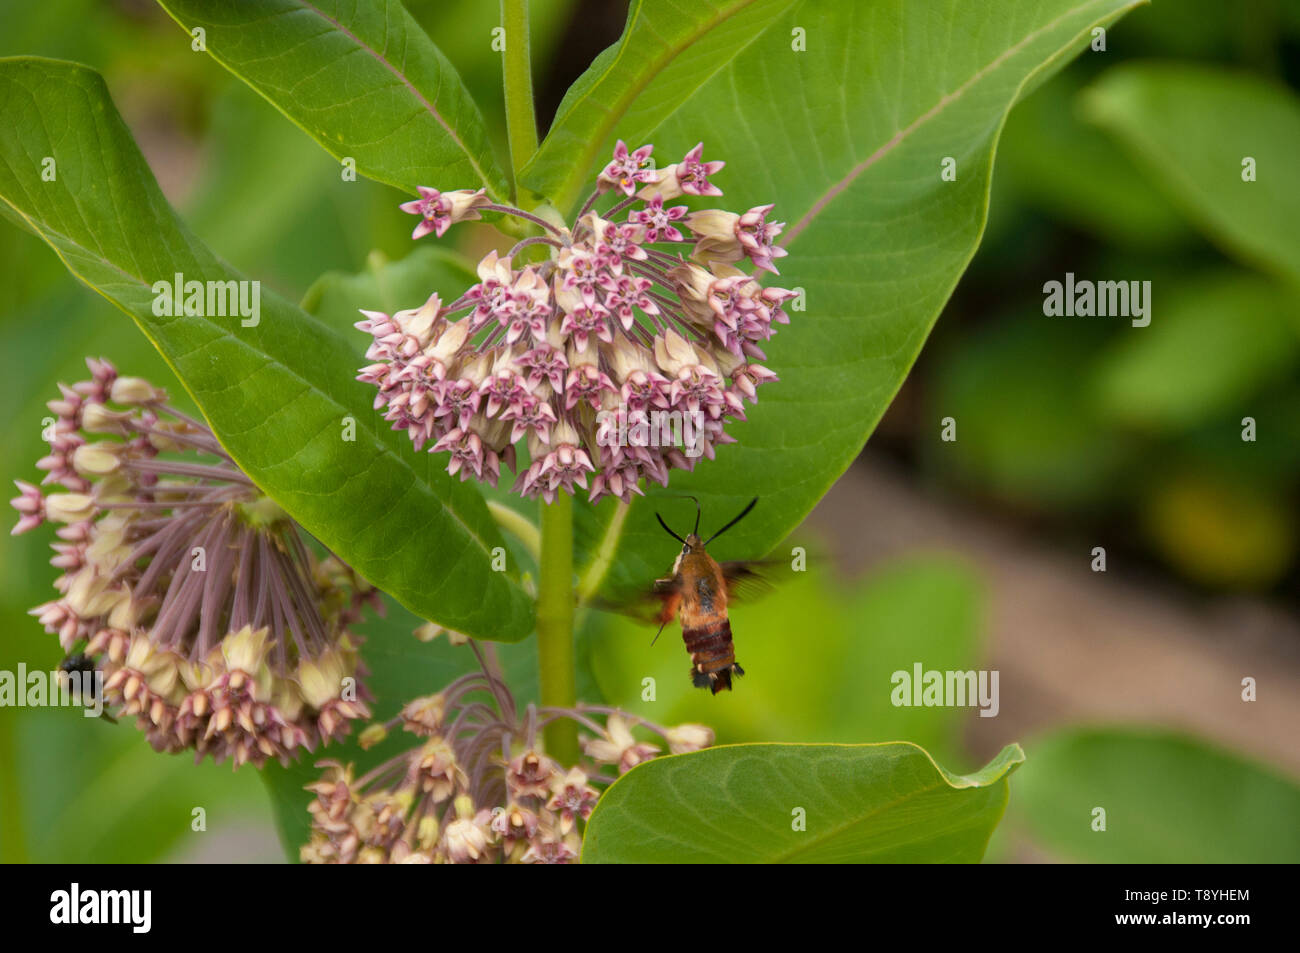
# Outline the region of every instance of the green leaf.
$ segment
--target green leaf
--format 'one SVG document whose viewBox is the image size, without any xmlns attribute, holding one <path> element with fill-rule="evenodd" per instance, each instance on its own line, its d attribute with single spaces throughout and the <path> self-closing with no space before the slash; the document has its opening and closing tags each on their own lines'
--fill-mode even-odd
<svg viewBox="0 0 1300 953">
<path fill-rule="evenodd" d="M 717 461 L 702 461 L 693 473 L 674 473 L 671 491 L 693 493 L 703 501 L 705 528 L 720 526 L 758 494 L 758 509 L 716 544 L 723 555 L 753 557 L 771 548 L 800 522 L 858 453 L 899 387 L 979 242 L 985 222 L 994 149 L 1005 115 L 1024 90 L 1087 45 L 1091 28 L 1128 10 L 1137 0 L 1069 0 L 998 2 L 892 0 L 869 4 L 758 4 L 726 21 L 727 34 L 706 34 L 652 77 L 613 123 L 613 133 L 635 146 L 652 141 L 661 164 L 675 159 L 704 139 L 704 157 L 729 163 L 715 178 L 731 210 L 776 202 L 775 216 L 787 221 L 779 285 L 806 291 L 806 310 L 791 310 L 791 323 L 770 341 L 768 365 L 782 380 L 763 388 L 747 422 L 727 428 L 739 443 L 720 448 Z M 646 581 L 670 565 L 673 555 L 649 505 L 637 502 L 629 515 L 612 578 L 621 582 Z M 671 523 L 694 519 L 690 501 L 655 501 Z M 641 16 L 676 22 L 669 5 L 634 6 L 633 29 Z M 585 82 L 594 85 L 616 56 L 606 53 Z M 940 179 L 943 157 L 956 159 L 956 181 Z M 608 110 L 604 100 L 584 105 L 576 94 L 568 109 Z M 806 31 L 807 51 L 791 49 L 795 28 Z M 732 32 L 742 16 L 767 18 Z M 606 523 L 613 517 L 613 502 L 597 508 Z"/>
<path fill-rule="evenodd" d="M 1112 70 L 1082 95 L 1085 115 L 1116 137 L 1149 176 L 1204 233 L 1231 255 L 1300 285 L 1300 238 L 1295 227 L 1300 215 L 1300 192 L 1294 187 L 1295 158 L 1300 152 L 1300 100 L 1286 88 L 1263 79 L 1226 70 L 1171 63 L 1127 64 Z M 1243 181 L 1243 159 L 1254 158 L 1256 181 Z"/>
<path fill-rule="evenodd" d="M 45 240 L 75 276 L 131 315 L 175 371 L 236 463 L 310 532 L 371 581 L 420 615 L 481 638 L 517 640 L 531 631 L 531 607 L 525 592 L 504 574 L 491 571 L 490 551 L 501 539 L 478 491 L 447 476 L 436 459 L 412 453 L 404 435 L 392 433 L 371 409 L 372 389 L 353 379 L 361 360 L 359 348 L 272 293 L 262 294 L 260 322 L 245 328 L 238 317 L 155 316 L 153 284 L 181 272 L 190 281 L 242 279 L 196 239 L 167 205 L 97 74 L 78 65 L 33 58 L 0 60 L 0 210 Z M 43 156 L 56 160 L 57 180 L 41 181 Z M 355 441 L 342 440 L 346 417 L 355 420 Z"/>
<path fill-rule="evenodd" d="M 1300 785 L 1234 753 L 1217 749 L 1199 740 L 1161 731 L 1127 727 L 1108 729 L 1069 729 L 1048 735 L 1028 746 L 1034 755 L 1020 778 L 1008 829 L 1022 829 L 1043 846 L 1070 860 L 1103 863 L 1300 863 Z M 1094 830 L 1094 811 L 1105 809 L 1105 831 Z"/>
<path fill-rule="evenodd" d="M 939 358 L 926 403 L 927 418 L 935 429 L 922 447 L 929 471 L 1010 500 L 1054 508 L 1087 505 L 1114 491 L 1114 482 L 1132 449 L 1115 435 L 1082 387 L 1060 387 L 1107 342 L 1108 327 L 1083 319 L 1075 322 L 1046 318 L 1037 307 L 1013 313 L 1011 318 L 961 333 Z M 956 441 L 939 440 L 939 422 L 948 416 L 956 420 Z"/>
<path fill-rule="evenodd" d="M 1009 745 L 983 769 L 966 777 L 942 769 L 923 749 L 906 742 L 875 745 L 796 745 L 758 744 L 717 747 L 685 755 L 663 757 L 638 765 L 605 791 L 586 827 L 582 857 L 584 863 L 756 863 L 979 862 L 1008 801 L 1008 777 L 1025 758 L 1018 745 Z M 796 829 L 801 811 L 806 830 Z"/>
<path fill-rule="evenodd" d="M 520 174 L 521 182 L 552 199 L 559 208 L 567 210 L 576 204 L 588 170 L 612 149 L 616 128 L 626 122 L 629 112 L 639 115 L 642 125 L 671 111 L 703 78 L 724 69 L 750 39 L 793 5 L 793 0 L 711 0 L 684 4 L 633 0 L 620 42 L 603 51 L 566 93 L 542 146 Z M 656 85 L 653 94 L 646 89 L 652 82 Z"/>
<path fill-rule="evenodd" d="M 365 271 L 357 273 L 331 272 L 321 276 L 304 296 L 302 307 L 342 333 L 355 335 L 357 341 L 364 342 L 367 338 L 353 327 L 360 308 L 391 313 L 420 306 L 434 290 L 445 296 L 452 288 L 467 287 L 477 280 L 471 267 L 458 255 L 436 246 L 422 245 L 399 261 L 390 262 L 380 253 L 371 253 Z"/>
<path fill-rule="evenodd" d="M 413 194 L 420 184 L 446 189 L 485 186 L 495 198 L 508 195 L 506 180 L 491 151 L 481 114 L 453 68 L 398 0 L 358 3 L 341 0 L 243 0 L 239 3 L 215 4 L 201 0 L 159 0 L 160 5 L 189 33 L 201 27 L 207 49 L 215 59 L 266 98 L 336 158 L 355 158 L 357 172 Z"/>
<path fill-rule="evenodd" d="M 177 211 L 214 252 L 236 268 L 254 274 L 288 295 L 307 289 L 326 269 L 351 267 L 377 246 L 394 255 L 409 252 L 411 217 L 402 212 L 392 188 L 363 178 L 355 182 L 341 181 L 339 165 L 254 91 L 203 64 L 202 68 L 221 81 L 224 89 L 213 99 L 201 146 L 204 157 L 203 171 Z"/>
<path fill-rule="evenodd" d="M 1009 117 L 998 150 L 999 173 L 994 182 L 993 205 L 998 209 L 1007 194 L 1045 212 L 1053 221 L 1083 228 L 1104 242 L 1140 248 L 1175 248 L 1196 238 L 1186 222 L 1162 193 L 1151 189 L 1144 174 L 1110 137 L 1078 116 L 1077 95 L 1081 81 L 1071 69 L 1018 104 Z M 1124 32 L 1133 24 L 1126 19 Z"/>
</svg>

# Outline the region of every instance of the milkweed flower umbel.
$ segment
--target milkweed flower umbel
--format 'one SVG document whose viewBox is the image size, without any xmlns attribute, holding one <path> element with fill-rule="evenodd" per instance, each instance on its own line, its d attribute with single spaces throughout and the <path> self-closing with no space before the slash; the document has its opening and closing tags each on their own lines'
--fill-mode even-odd
<svg viewBox="0 0 1300 953">
<path fill-rule="evenodd" d="M 775 244 L 783 225 L 768 220 L 771 204 L 736 213 L 717 209 L 693 211 L 673 200 L 722 195 L 710 179 L 725 163 L 702 159 L 702 144 L 665 169 L 654 169 L 649 145 L 631 151 L 621 140 L 572 226 L 560 226 L 513 207 L 493 204 L 481 191 L 442 192 L 427 187 L 402 209 L 420 217 L 416 238 L 490 211 L 514 215 L 543 229 L 545 234 L 522 240 L 503 257 L 493 250 L 478 264 L 478 282 L 448 304 L 436 292 L 420 307 L 391 314 L 367 311 L 357 327 L 373 337 L 359 378 L 378 388 L 375 406 L 420 449 L 449 454 L 448 472 L 496 485 L 503 465 L 516 472 L 515 491 L 548 500 L 583 487 L 593 502 L 609 495 L 628 501 L 644 479 L 666 485 L 672 468 L 690 469 L 732 438 L 724 431 L 728 419 L 745 420 L 744 405 L 757 400 L 756 387 L 777 377 L 763 365 L 762 345 L 788 317 L 782 307 L 795 293 L 759 283 L 786 252 Z M 546 246 L 547 261 L 516 261 L 526 248 Z M 527 448 L 527 466 L 517 466 L 519 444 Z"/>
<path fill-rule="evenodd" d="M 299 527 L 240 471 L 206 426 L 169 406 L 166 394 L 140 378 L 121 377 L 106 361 L 88 360 L 92 379 L 60 388 L 61 398 L 47 404 L 56 417 L 49 431 L 50 453 L 37 463 L 51 492 L 19 482 L 17 534 L 47 522 L 58 524 L 53 565 L 64 572 L 55 582 L 60 597 L 31 611 L 67 652 L 87 654 L 104 674 L 104 702 L 133 717 L 156 749 L 171 752 L 192 748 L 197 755 L 260 764 L 271 756 L 286 762 L 298 750 L 345 735 L 354 719 L 368 717 L 355 636 L 347 630 L 375 593 L 333 556 L 318 557 L 304 541 Z"/>
<path fill-rule="evenodd" d="M 412 700 L 392 720 L 371 725 L 360 736 L 362 748 L 380 744 L 400 728 L 412 741 L 404 750 L 359 776 L 353 765 L 331 760 L 319 763 L 324 775 L 306 788 L 313 793 L 311 838 L 299 851 L 302 861 L 316 863 L 572 863 L 578 859 L 583 829 L 604 787 L 615 779 L 607 767 L 621 773 L 661 752 L 661 747 L 635 737 L 633 729 L 660 736 L 676 754 L 712 745 L 714 732 L 700 724 L 665 728 L 612 708 L 579 704 L 576 708 L 518 707 L 506 686 L 492 647 L 471 642 L 483 670 L 459 677 L 436 694 Z M 563 766 L 543 752 L 541 730 L 547 722 L 560 718 L 576 721 L 584 734 L 582 763 Z"/>
</svg>

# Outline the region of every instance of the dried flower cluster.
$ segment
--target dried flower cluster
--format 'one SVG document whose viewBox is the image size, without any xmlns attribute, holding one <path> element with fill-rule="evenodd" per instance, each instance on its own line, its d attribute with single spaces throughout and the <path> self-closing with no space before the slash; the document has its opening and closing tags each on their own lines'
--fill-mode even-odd
<svg viewBox="0 0 1300 953">
<path fill-rule="evenodd" d="M 483 191 L 420 189 L 420 198 L 401 207 L 421 218 L 412 237 L 443 233 L 455 222 L 478 219 L 484 211 L 507 213 L 542 227 L 547 234 L 522 240 L 505 258 L 490 252 L 478 265 L 479 282 L 445 306 L 435 292 L 422 307 L 389 315 L 367 311 L 357 327 L 373 337 L 360 378 L 377 386 L 376 407 L 419 448 L 450 453 L 449 471 L 496 485 L 502 463 L 516 471 L 516 443 L 525 441 L 529 464 L 516 476 L 515 491 L 552 501 L 557 493 L 588 487 L 593 502 L 609 494 L 627 502 L 643 478 L 666 486 L 670 468 L 693 469 L 696 460 L 731 440 L 724 428 L 727 419 L 744 419 L 744 400 L 756 401 L 756 386 L 777 377 L 756 361 L 765 359 L 760 346 L 787 317 L 782 306 L 794 293 L 758 283 L 758 270 L 776 271 L 774 260 L 786 254 L 774 243 L 783 225 L 768 221 L 771 204 L 740 213 L 667 204 L 682 196 L 711 197 L 722 193 L 709 179 L 725 163 L 702 160 L 702 143 L 676 163 L 658 171 L 651 166 L 651 145 L 630 152 L 621 140 L 572 228 L 558 226 L 516 208 L 492 204 Z M 692 420 L 692 442 L 629 438 L 626 422 L 671 421 Z M 550 249 L 547 261 L 515 267 L 514 256 L 536 244 Z M 597 201 L 612 192 L 611 207 L 597 213 Z M 753 265 L 753 275 L 736 266 L 745 260 Z"/>
<path fill-rule="evenodd" d="M 380 743 L 399 725 L 417 739 L 417 744 L 358 777 L 352 766 L 326 760 L 323 778 L 307 788 L 314 793 L 311 841 L 300 850 L 304 863 L 572 863 L 578 858 L 582 827 L 601 793 L 598 787 L 614 780 L 600 766 L 609 766 L 621 773 L 661 752 L 660 746 L 636 738 L 631 731 L 637 724 L 660 736 L 674 754 L 697 750 L 712 744 L 713 731 L 698 724 L 665 729 L 612 709 L 581 706 L 575 710 L 528 707 L 519 715 L 490 648 L 472 643 L 484 670 L 460 677 L 439 693 L 412 701 L 390 722 L 373 725 L 361 734 L 363 747 Z M 560 766 L 540 749 L 539 730 L 556 718 L 571 718 L 592 735 L 582 740 L 588 764 Z"/>
<path fill-rule="evenodd" d="M 345 735 L 352 720 L 370 716 L 359 683 L 358 640 L 346 628 L 357 619 L 362 601 L 376 595 L 333 556 L 319 560 L 304 543 L 299 528 L 238 469 L 206 426 L 168 406 L 166 393 L 140 378 L 122 377 L 104 360 L 87 360 L 92 379 L 60 388 L 62 397 L 47 404 L 56 417 L 48 433 L 50 453 L 37 464 L 58 493 L 19 481 L 17 534 L 48 521 L 59 525 L 52 564 L 63 572 L 56 582 L 60 597 L 31 611 L 70 655 L 79 644 L 104 672 L 105 702 L 134 717 L 156 750 L 172 752 L 189 748 L 220 761 L 263 763 L 270 756 L 286 761 L 298 750 Z"/>
</svg>

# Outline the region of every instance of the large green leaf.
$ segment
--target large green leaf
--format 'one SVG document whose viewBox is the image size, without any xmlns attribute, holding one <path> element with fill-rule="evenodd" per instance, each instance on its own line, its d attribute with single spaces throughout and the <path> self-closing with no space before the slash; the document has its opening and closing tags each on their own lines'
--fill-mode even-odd
<svg viewBox="0 0 1300 953">
<path fill-rule="evenodd" d="M 1005 808 L 1009 793 L 1008 776 L 1025 758 L 1018 745 L 1009 745 L 983 769 L 966 777 L 943 770 L 922 748 L 904 743 L 874 745 L 735 745 L 661 758 L 639 765 L 612 785 L 601 798 L 586 828 L 582 857 L 583 863 L 725 863 L 978 862 Z"/>
<path fill-rule="evenodd" d="M 371 409 L 372 389 L 353 380 L 360 355 L 356 346 L 272 293 L 263 294 L 260 323 L 245 328 L 238 317 L 156 316 L 152 284 L 181 272 L 188 281 L 241 279 L 192 235 L 167 204 L 96 73 L 74 64 L 31 58 L 0 60 L 0 210 L 48 242 L 74 275 L 130 315 L 172 366 L 237 464 L 311 532 L 374 583 L 423 616 L 486 639 L 519 639 L 531 631 L 531 604 L 522 589 L 505 574 L 491 571 L 490 551 L 501 540 L 477 490 L 447 477 L 438 461 L 411 452 L 404 435 L 391 433 Z M 42 182 L 42 156 L 56 160 L 57 180 Z M 355 421 L 355 441 L 343 440 L 345 416 Z"/>
<path fill-rule="evenodd" d="M 1172 63 L 1128 64 L 1110 71 L 1083 95 L 1084 114 L 1114 135 L 1162 190 L 1212 239 L 1234 256 L 1300 284 L 1300 238 L 1295 225 L 1300 216 L 1300 192 L 1295 187 L 1296 156 L 1300 153 L 1300 100 L 1287 88 L 1260 78 L 1226 70 Z M 1255 160 L 1255 181 L 1243 181 L 1243 159 Z"/>
<path fill-rule="evenodd" d="M 1300 863 L 1300 785 L 1234 753 L 1216 749 L 1196 739 L 1160 731 L 1126 728 L 1061 730 L 1028 745 L 1033 755 L 1017 783 L 1017 794 L 1007 826 L 1030 835 L 1042 846 L 1072 860 L 1105 863 Z M 1097 807 L 1105 810 L 1105 830 L 1094 830 Z"/>
<path fill-rule="evenodd" d="M 418 185 L 453 188 L 486 186 L 495 197 L 507 195 L 506 179 L 492 154 L 479 110 L 450 63 L 397 0 L 358 3 L 345 0 L 251 0 L 216 4 L 203 0 L 158 0 L 187 32 L 204 29 L 206 47 L 213 57 L 265 97 L 337 158 L 355 158 L 357 172 L 412 193 Z"/>
<path fill-rule="evenodd" d="M 634 145 L 653 141 L 660 163 L 674 160 L 703 139 L 705 157 L 729 163 L 715 178 L 732 210 L 775 201 L 775 216 L 788 221 L 780 285 L 805 289 L 808 303 L 770 343 L 768 364 L 782 380 L 762 389 L 748 422 L 728 428 L 738 441 L 690 474 L 674 474 L 671 490 L 694 493 L 704 502 L 705 528 L 721 526 L 755 494 L 763 498 L 754 513 L 717 544 L 723 554 L 751 556 L 773 546 L 798 523 L 856 456 L 898 388 L 976 247 L 983 232 L 995 144 L 1007 112 L 1023 91 L 1087 45 L 1093 24 L 1109 22 L 1138 0 L 1003 0 L 881 0 L 871 3 L 754 3 L 646 74 L 631 61 L 646 45 L 604 55 L 572 99 L 552 136 L 564 136 L 582 109 L 601 114 L 599 125 Z M 669 566 L 673 555 L 649 505 L 636 503 L 628 519 L 614 576 L 645 580 Z M 681 17 L 673 4 L 634 6 L 631 28 L 653 16 L 655 31 L 672 37 Z M 559 193 L 562 203 L 575 191 L 548 176 L 525 183 Z M 660 501 L 670 519 L 685 522 L 691 503 Z M 587 153 L 568 150 L 577 182 L 593 174 L 580 164 Z M 943 157 L 956 159 L 956 181 L 940 179 Z M 806 31 L 807 52 L 791 49 L 795 29 Z M 598 511 L 608 521 L 615 505 L 605 501 Z M 613 94 L 639 87 L 634 99 Z"/>
</svg>

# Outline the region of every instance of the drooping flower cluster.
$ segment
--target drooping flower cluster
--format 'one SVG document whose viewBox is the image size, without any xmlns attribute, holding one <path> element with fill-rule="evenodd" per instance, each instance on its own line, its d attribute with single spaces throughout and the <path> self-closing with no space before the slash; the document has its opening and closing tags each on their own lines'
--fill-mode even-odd
<svg viewBox="0 0 1300 953">
<path fill-rule="evenodd" d="M 372 725 L 360 735 L 363 746 L 379 744 L 398 726 L 415 737 L 416 744 L 358 777 L 352 765 L 323 761 L 324 777 L 307 787 L 314 793 L 311 840 L 301 848 L 301 860 L 316 863 L 572 863 L 578 858 L 582 830 L 604 786 L 615 779 L 600 766 L 615 767 L 620 774 L 660 753 L 661 746 L 634 737 L 632 729 L 638 725 L 660 736 L 674 754 L 698 750 L 713 743 L 713 731 L 699 724 L 665 729 L 610 708 L 579 706 L 576 710 L 528 707 L 519 714 L 490 648 L 471 643 L 484 669 L 458 678 L 439 693 L 413 700 L 390 722 Z M 557 718 L 571 718 L 592 735 L 582 740 L 587 763 L 564 767 L 543 753 L 538 735 L 541 728 Z"/>
<path fill-rule="evenodd" d="M 373 337 L 360 378 L 378 387 L 375 406 L 419 448 L 450 453 L 449 472 L 496 485 L 503 464 L 516 471 L 516 443 L 525 442 L 529 462 L 517 475 L 515 491 L 550 501 L 559 493 L 586 487 L 593 502 L 609 494 L 627 502 L 643 478 L 666 486 L 670 468 L 690 468 L 732 439 L 724 430 L 727 419 L 745 420 L 744 401 L 756 401 L 756 386 L 777 376 L 758 362 L 776 324 L 789 322 L 782 305 L 795 293 L 759 284 L 758 275 L 787 253 L 774 243 L 783 225 L 768 220 L 771 204 L 736 213 L 714 209 L 691 212 L 673 199 L 721 195 L 710 179 L 725 163 L 702 160 L 702 144 L 664 170 L 651 167 L 651 145 L 630 152 L 621 140 L 572 228 L 561 227 L 513 207 L 492 204 L 483 191 L 425 189 L 402 209 L 421 217 L 413 237 L 444 233 L 450 225 L 496 210 L 542 227 L 547 234 L 522 240 L 504 258 L 492 251 L 478 265 L 479 282 L 447 305 L 436 292 L 421 307 L 392 314 L 366 311 L 357 327 Z M 516 255 L 537 244 L 549 248 L 549 259 L 516 266 Z M 615 200 L 602 212 L 594 208 L 610 192 Z M 748 260 L 752 274 L 736 266 Z"/>
<path fill-rule="evenodd" d="M 52 565 L 64 572 L 54 583 L 61 596 L 31 611 L 69 654 L 88 657 L 103 671 L 105 703 L 133 716 L 156 750 L 173 752 L 192 747 L 198 755 L 258 764 L 346 735 L 352 720 L 369 716 L 357 653 L 358 639 L 348 632 L 363 602 L 378 596 L 334 557 L 318 558 L 303 540 L 299 528 L 238 469 L 205 425 L 168 406 L 166 393 L 140 378 L 122 377 L 104 360 L 88 360 L 92 379 L 60 388 L 62 397 L 47 404 L 55 417 L 47 432 L 51 452 L 37 464 L 58 492 L 19 482 L 17 534 L 47 522 L 59 524 Z"/>
</svg>

